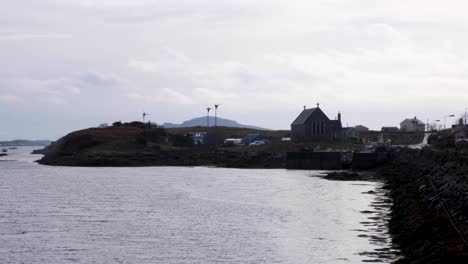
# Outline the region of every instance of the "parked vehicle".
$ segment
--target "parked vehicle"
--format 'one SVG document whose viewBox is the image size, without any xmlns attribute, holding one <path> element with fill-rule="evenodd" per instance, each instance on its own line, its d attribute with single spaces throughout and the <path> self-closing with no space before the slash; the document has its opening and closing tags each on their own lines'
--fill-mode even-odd
<svg viewBox="0 0 468 264">
<path fill-rule="evenodd" d="M 259 141 L 255 141 L 249 144 L 249 146 L 256 146 L 263 145 L 267 142 L 263 140 L 257 140 Z"/>
<path fill-rule="evenodd" d="M 249 134 L 244 137 L 243 136 L 242 143 L 245 145 L 249 145 L 254 142 L 257 141 L 265 141 L 269 139 L 266 136 L 258 134 Z"/>
<path fill-rule="evenodd" d="M 467 146 L 468 144 L 468 138 L 463 137 L 459 137 L 461 138 L 456 139 L 455 144 L 457 146 Z"/>
<path fill-rule="evenodd" d="M 224 145 L 230 146 L 234 146 L 243 145 L 242 143 L 242 139 L 240 138 L 228 138 L 230 139 L 225 139 L 224 141 Z"/>
</svg>

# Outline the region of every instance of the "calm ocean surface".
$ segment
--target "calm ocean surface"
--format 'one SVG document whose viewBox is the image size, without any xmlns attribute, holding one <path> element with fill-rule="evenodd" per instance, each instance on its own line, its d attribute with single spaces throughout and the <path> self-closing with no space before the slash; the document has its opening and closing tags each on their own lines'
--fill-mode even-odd
<svg viewBox="0 0 468 264">
<path fill-rule="evenodd" d="M 33 148 L 21 148 L 17 150 L 10 150 L 10 156 L 0 158 L 0 263 L 210 263 L 360 263 L 371 260 L 379 260 L 372 254 L 392 246 L 386 231 L 384 216 L 389 212 L 384 205 L 377 214 L 373 205 L 378 204 L 385 197 L 366 193 L 381 187 L 381 183 L 328 181 L 317 177 L 318 172 L 278 170 L 246 170 L 197 167 L 193 168 L 163 167 L 139 168 L 77 168 L 40 166 L 32 162 L 41 156 L 27 154 Z M 390 259 L 380 258 L 383 263 L 391 263 Z"/>
</svg>

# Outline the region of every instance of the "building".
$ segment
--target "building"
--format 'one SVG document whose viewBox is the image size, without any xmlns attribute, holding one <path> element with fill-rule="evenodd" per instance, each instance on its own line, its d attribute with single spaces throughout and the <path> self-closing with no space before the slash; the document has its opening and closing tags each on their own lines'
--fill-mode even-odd
<svg viewBox="0 0 468 264">
<path fill-rule="evenodd" d="M 200 145 L 204 144 L 204 139 L 207 134 L 207 132 L 194 132 L 196 133 L 191 133 L 191 134 L 193 141 L 194 145 Z"/>
<path fill-rule="evenodd" d="M 425 131 L 425 123 L 424 123 L 415 117 L 411 119 L 407 119 L 403 120 L 400 124 L 400 127 L 401 131 L 406 132 L 412 132 Z"/>
<path fill-rule="evenodd" d="M 338 120 L 330 120 L 323 111 L 319 107 L 318 103 L 316 108 L 304 109 L 291 125 L 291 140 L 296 141 L 327 141 L 334 140 L 341 137 L 342 124 L 341 123 L 341 115 L 342 114 L 338 113 Z"/>
<path fill-rule="evenodd" d="M 224 143 L 224 139 L 221 137 L 213 133 L 203 132 L 194 132 L 196 133 L 191 133 L 191 136 L 193 140 L 193 144 L 196 145 L 206 145 L 211 146 L 216 145 L 220 145 Z"/>
<path fill-rule="evenodd" d="M 356 128 L 354 127 L 345 127 L 341 129 L 341 138 L 348 139 L 358 139 L 360 135 Z"/>
<path fill-rule="evenodd" d="M 246 145 L 250 145 L 252 143 L 256 141 L 265 141 L 269 139 L 265 136 L 258 134 L 249 134 L 242 138 L 242 144 Z"/>
<path fill-rule="evenodd" d="M 454 132 L 462 130 L 466 130 L 468 129 L 468 125 L 464 123 L 464 122 L 463 118 L 460 118 L 456 124 L 452 125 L 452 132 Z"/>
<path fill-rule="evenodd" d="M 463 121 L 463 119 L 459 119 L 459 123 L 457 125 L 453 125 L 452 128 L 452 134 L 455 140 L 455 144 L 458 146 L 459 145 L 467 145 L 468 143 L 468 125 L 465 125 Z"/>
<path fill-rule="evenodd" d="M 399 132 L 399 128 L 397 127 L 382 127 L 381 131 L 384 132 Z"/>
<path fill-rule="evenodd" d="M 358 125 L 353 128 L 355 128 L 357 132 L 365 132 L 369 131 L 369 128 L 362 125 Z"/>
</svg>

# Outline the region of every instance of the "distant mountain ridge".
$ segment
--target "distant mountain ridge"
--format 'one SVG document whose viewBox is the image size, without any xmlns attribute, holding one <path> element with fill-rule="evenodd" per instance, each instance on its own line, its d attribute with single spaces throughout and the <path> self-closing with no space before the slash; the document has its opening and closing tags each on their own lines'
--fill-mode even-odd
<svg viewBox="0 0 468 264">
<path fill-rule="evenodd" d="M 177 128 L 188 127 L 207 126 L 207 117 L 199 117 L 189 120 L 185 121 L 181 124 L 167 123 L 162 124 L 163 127 L 168 128 Z M 255 126 L 241 124 L 236 121 L 217 117 L 217 126 L 232 127 L 242 128 L 246 128 L 258 130 L 271 130 L 269 129 L 263 128 Z M 209 119 L 209 123 L 210 127 L 215 125 L 215 117 L 210 117 Z"/>
<path fill-rule="evenodd" d="M 53 141 L 45 140 L 32 140 L 34 141 L 28 140 L 14 140 L 10 141 L 0 141 L 0 146 L 9 146 L 13 147 L 22 146 L 47 146 L 51 144 L 52 142 Z"/>
</svg>

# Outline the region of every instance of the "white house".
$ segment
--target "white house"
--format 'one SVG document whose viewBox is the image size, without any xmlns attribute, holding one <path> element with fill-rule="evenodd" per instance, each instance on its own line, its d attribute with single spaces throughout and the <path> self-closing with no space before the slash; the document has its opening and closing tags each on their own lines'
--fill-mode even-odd
<svg viewBox="0 0 468 264">
<path fill-rule="evenodd" d="M 406 119 L 401 122 L 400 125 L 400 130 L 404 132 L 410 132 L 425 131 L 425 123 L 424 123 L 415 117 L 411 119 Z"/>
</svg>

